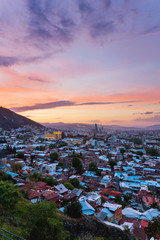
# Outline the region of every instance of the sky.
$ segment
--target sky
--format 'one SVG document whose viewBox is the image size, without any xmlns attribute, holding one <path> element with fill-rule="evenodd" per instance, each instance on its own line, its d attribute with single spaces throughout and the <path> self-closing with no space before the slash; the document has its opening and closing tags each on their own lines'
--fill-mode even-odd
<svg viewBox="0 0 160 240">
<path fill-rule="evenodd" d="M 0 105 L 41 123 L 63 122 L 68 123 L 96 123 L 106 125 L 139 126 L 146 126 L 160 124 L 160 11 L 160 0 L 38 0 L 0 0 Z"/>
</svg>

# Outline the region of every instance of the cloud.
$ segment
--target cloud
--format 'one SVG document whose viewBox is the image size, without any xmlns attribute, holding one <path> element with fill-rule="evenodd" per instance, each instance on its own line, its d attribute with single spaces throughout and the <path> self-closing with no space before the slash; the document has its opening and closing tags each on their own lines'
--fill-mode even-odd
<svg viewBox="0 0 160 240">
<path fill-rule="evenodd" d="M 24 1 L 18 0 L 14 0 L 14 5 L 12 0 L 5 1 L 1 1 L 0 6 L 2 14 L 1 21 L 1 34 L 0 39 L 2 44 L 12 55 L 1 59 L 0 60 L 0 65 L 8 67 L 14 64 L 23 64 L 29 62 L 40 61 L 47 57 L 47 54 L 53 55 L 59 51 L 63 51 L 77 39 L 77 35 L 83 31 L 99 44 L 105 44 L 109 41 L 116 41 L 125 37 L 133 37 L 145 34 L 156 32 L 160 30 L 160 18 L 157 10 L 160 6 L 159 0 L 155 0 L 154 4 L 152 4 L 148 1 L 144 3 L 137 0 L 133 1 L 123 1 L 117 0 L 115 5 L 114 1 L 108 0 L 93 1 L 93 0 L 28 0 Z M 152 14 L 152 19 L 150 16 L 151 12 L 156 14 Z"/>
<path fill-rule="evenodd" d="M 147 29 L 143 32 L 142 31 L 142 35 L 153 33 L 159 32 L 160 30 L 160 24 L 156 25 L 155 25 Z"/>
<path fill-rule="evenodd" d="M 113 21 L 101 21 L 94 23 L 91 27 L 91 36 L 95 38 L 98 38 L 100 36 L 104 36 L 109 34 L 115 31 L 115 25 Z"/>
<path fill-rule="evenodd" d="M 82 14 L 85 13 L 90 14 L 88 13 L 92 13 L 94 11 L 92 5 L 91 7 L 91 3 L 90 5 L 86 0 L 80 0 L 79 3 L 79 9 Z"/>
<path fill-rule="evenodd" d="M 60 101 L 45 103 L 39 103 L 32 106 L 15 107 L 14 107 L 10 109 L 16 112 L 20 112 L 33 110 L 46 109 L 50 109 L 60 107 L 72 106 L 76 106 L 93 105 L 102 105 L 119 104 L 124 104 L 130 102 L 136 102 L 134 101 L 130 101 L 114 102 L 88 102 L 80 103 L 76 103 L 72 101 L 68 101 L 69 100 L 65 101 Z"/>
<path fill-rule="evenodd" d="M 29 27 L 28 25 L 29 35 L 29 39 L 30 39 L 36 42 L 34 42 L 35 46 L 39 47 L 51 48 L 55 45 L 57 46 L 62 43 L 66 43 L 70 42 L 73 38 L 73 33 L 75 25 L 72 18 L 69 16 L 73 16 L 69 12 L 67 7 L 67 3 L 63 2 L 66 7 L 65 9 L 61 4 L 58 5 L 57 1 L 53 1 L 33 0 L 28 0 L 28 7 L 30 16 Z M 38 42 L 39 46 L 38 46 L 36 40 L 40 41 Z"/>
<path fill-rule="evenodd" d="M 56 101 L 58 102 L 42 103 L 36 104 L 32 106 L 31 106 L 15 107 L 10 110 L 12 110 L 16 112 L 20 112 L 33 110 L 46 109 L 56 108 L 58 107 L 71 106 L 75 105 L 75 103 L 71 101 Z"/>
<path fill-rule="evenodd" d="M 132 103 L 135 102 L 133 103 L 138 102 L 140 101 L 122 101 L 116 102 L 117 101 L 113 102 L 88 102 L 77 104 L 78 105 L 103 105 L 118 104 Z"/>
<path fill-rule="evenodd" d="M 133 115 L 149 115 L 156 114 L 160 114 L 160 112 L 156 112 L 148 111 L 147 112 L 141 113 L 133 113 Z"/>
<path fill-rule="evenodd" d="M 47 80 L 42 79 L 30 76 L 31 77 L 28 77 L 29 80 L 39 82 L 47 82 Z"/>
<path fill-rule="evenodd" d="M 14 64 L 19 62 L 19 59 L 15 57 L 5 56 L 0 56 L 0 66 L 8 67 L 9 66 L 14 65 Z"/>
<path fill-rule="evenodd" d="M 133 121 L 140 122 L 159 122 L 160 124 L 160 116 L 156 115 L 155 116 L 148 118 L 137 118 Z"/>
</svg>

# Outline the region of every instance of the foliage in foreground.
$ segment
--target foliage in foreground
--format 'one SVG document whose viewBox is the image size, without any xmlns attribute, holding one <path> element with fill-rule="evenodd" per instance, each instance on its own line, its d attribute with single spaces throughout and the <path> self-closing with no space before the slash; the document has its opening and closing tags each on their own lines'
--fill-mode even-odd
<svg viewBox="0 0 160 240">
<path fill-rule="evenodd" d="M 158 217 L 154 219 L 153 222 L 149 222 L 148 226 L 145 228 L 145 231 L 147 235 L 149 238 L 149 239 L 153 237 L 156 239 L 159 239 L 160 237 L 160 217 Z"/>
<path fill-rule="evenodd" d="M 82 214 L 82 207 L 79 201 L 75 200 L 76 201 L 70 202 L 65 206 L 64 213 L 71 217 L 72 218 L 81 218 Z"/>
</svg>

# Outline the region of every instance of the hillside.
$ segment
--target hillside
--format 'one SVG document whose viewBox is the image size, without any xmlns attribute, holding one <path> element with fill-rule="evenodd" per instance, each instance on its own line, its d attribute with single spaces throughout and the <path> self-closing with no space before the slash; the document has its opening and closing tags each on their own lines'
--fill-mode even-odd
<svg viewBox="0 0 160 240">
<path fill-rule="evenodd" d="M 43 127 L 42 125 L 38 123 L 27 118 L 15 113 L 12 111 L 8 109 L 1 107 L 0 108 L 0 128 L 4 129 L 5 130 L 9 130 L 18 128 L 23 126 L 30 125 L 28 126 L 33 126 L 41 128 Z"/>
</svg>

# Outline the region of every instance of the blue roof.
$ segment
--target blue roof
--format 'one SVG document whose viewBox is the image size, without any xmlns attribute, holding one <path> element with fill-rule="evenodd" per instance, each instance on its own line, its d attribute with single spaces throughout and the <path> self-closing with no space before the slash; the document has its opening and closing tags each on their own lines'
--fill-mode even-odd
<svg viewBox="0 0 160 240">
<path fill-rule="evenodd" d="M 13 178 L 19 175 L 17 174 L 9 171 L 5 172 L 8 174 Z"/>
</svg>

